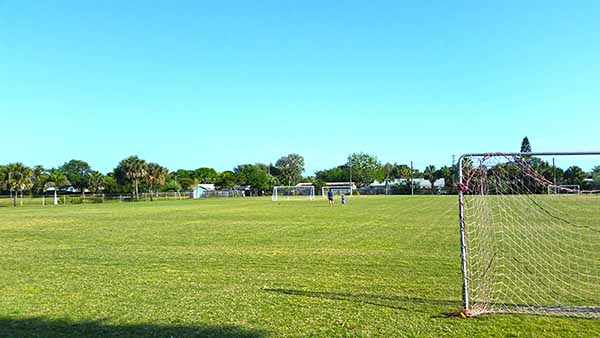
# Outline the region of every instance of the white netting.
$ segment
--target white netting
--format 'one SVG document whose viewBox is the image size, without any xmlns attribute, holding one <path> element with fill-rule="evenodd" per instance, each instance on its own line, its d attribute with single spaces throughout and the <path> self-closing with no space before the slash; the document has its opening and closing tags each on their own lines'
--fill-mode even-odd
<svg viewBox="0 0 600 338">
<path fill-rule="evenodd" d="M 349 197 L 352 196 L 353 192 L 353 187 L 350 185 L 346 185 L 344 186 L 326 186 L 322 187 L 322 196 L 323 198 L 327 197 L 328 191 L 332 191 L 334 195 L 339 195 L 337 196 L 345 195 Z"/>
<path fill-rule="evenodd" d="M 600 318 L 600 194 L 595 191 L 581 191 L 573 186 L 560 187 L 552 182 L 552 170 L 544 169 L 544 162 L 537 159 L 515 156 L 496 155 L 468 157 L 462 162 L 463 178 L 459 187 L 463 194 L 466 273 L 468 304 L 468 312 L 472 315 L 494 312 L 513 312 L 566 315 Z"/>
<path fill-rule="evenodd" d="M 272 201 L 290 200 L 315 200 L 315 186 L 310 186 L 304 185 L 302 186 L 277 186 L 273 188 Z"/>
</svg>

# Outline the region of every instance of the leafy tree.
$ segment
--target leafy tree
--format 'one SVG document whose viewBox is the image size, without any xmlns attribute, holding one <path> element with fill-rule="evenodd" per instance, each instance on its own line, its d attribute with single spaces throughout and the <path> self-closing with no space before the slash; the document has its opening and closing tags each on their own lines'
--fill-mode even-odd
<svg viewBox="0 0 600 338">
<path fill-rule="evenodd" d="M 147 166 L 147 174 L 144 178 L 147 185 L 149 189 L 150 195 L 150 200 L 153 201 L 153 197 L 154 189 L 164 184 L 168 174 L 168 170 L 156 163 L 149 163 Z"/>
<path fill-rule="evenodd" d="M 233 171 L 235 178 L 236 185 L 250 185 L 248 182 L 248 178 L 247 176 L 254 170 L 254 166 L 250 164 L 241 164 L 243 165 L 239 165 L 233 169 Z"/>
<path fill-rule="evenodd" d="M 115 172 L 120 175 L 124 175 L 127 180 L 133 184 L 134 188 L 133 192 L 137 200 L 139 200 L 139 186 L 140 180 L 144 178 L 147 174 L 148 166 L 146 162 L 136 156 L 131 156 L 121 161 L 115 169 Z"/>
<path fill-rule="evenodd" d="M 110 175 L 104 175 L 103 180 L 102 187 L 103 185 L 103 192 L 108 193 L 112 193 L 119 192 L 119 186 L 115 178 L 109 174 Z"/>
<path fill-rule="evenodd" d="M 52 169 L 49 173 L 45 183 L 44 189 L 47 190 L 50 188 L 53 188 L 54 194 L 53 204 L 56 205 L 58 204 L 58 190 L 61 188 L 71 184 L 61 170 Z"/>
<path fill-rule="evenodd" d="M 520 152 L 527 153 L 533 152 L 532 151 L 532 150 L 530 142 L 527 136 L 525 137 L 524 137 L 521 143 L 521 147 Z"/>
<path fill-rule="evenodd" d="M 571 185 L 583 185 L 584 181 L 587 176 L 587 175 L 580 167 L 576 166 L 571 166 L 564 172 L 564 176 L 563 176 L 566 184 Z"/>
<path fill-rule="evenodd" d="M 279 170 L 281 174 L 280 180 L 283 184 L 288 185 L 294 185 L 298 183 L 302 178 L 302 174 L 304 171 L 304 159 L 301 155 L 297 154 L 290 154 L 283 157 L 278 160 L 275 165 Z"/>
<path fill-rule="evenodd" d="M 264 170 L 266 166 L 262 165 L 243 164 L 238 166 L 234 169 L 234 173 L 236 178 L 237 183 L 241 185 L 248 185 L 260 191 L 270 190 L 273 179 L 272 181 L 272 176 L 270 175 Z"/>
<path fill-rule="evenodd" d="M 555 167 L 554 169 L 553 167 L 553 178 L 556 176 L 556 182 L 555 184 L 559 185 L 564 184 L 564 175 L 565 171 L 563 169 L 559 167 Z M 553 179 L 551 181 L 555 181 Z"/>
<path fill-rule="evenodd" d="M 218 177 L 218 173 L 215 169 L 211 168 L 203 167 L 197 169 L 193 171 L 193 178 L 194 178 L 199 182 L 197 183 L 207 184 L 211 184 L 215 182 Z"/>
<path fill-rule="evenodd" d="M 354 153 L 349 156 L 347 165 L 350 167 L 352 177 L 352 181 L 356 182 L 358 187 L 363 187 L 368 185 L 375 180 L 382 180 L 384 176 L 382 166 L 378 159 L 373 155 L 362 153 Z"/>
<path fill-rule="evenodd" d="M 236 184 L 236 179 L 235 174 L 231 171 L 225 171 L 221 173 L 220 174 L 215 183 L 216 186 L 222 188 L 227 188 L 234 187 Z"/>
<path fill-rule="evenodd" d="M 554 181 L 554 169 L 552 165 L 538 157 L 531 157 L 529 160 L 529 164 L 535 171 L 541 175 L 546 179 L 551 182 Z M 537 191 L 540 192 L 545 192 L 543 191 Z"/>
<path fill-rule="evenodd" d="M 159 189 L 164 192 L 179 191 L 181 190 L 181 187 L 179 183 L 175 180 L 171 180 L 167 182 Z"/>
<path fill-rule="evenodd" d="M 179 169 L 170 174 L 170 179 L 176 180 L 183 189 L 190 189 L 199 183 L 195 176 L 195 171 L 191 170 Z"/>
<path fill-rule="evenodd" d="M 119 192 L 124 192 L 132 190 L 129 186 L 130 184 L 123 167 L 119 165 L 113 169 L 112 173 L 109 173 L 108 176 L 110 176 L 114 178 L 119 188 Z"/>
<path fill-rule="evenodd" d="M 72 186 L 79 191 L 84 195 L 86 190 L 89 186 L 89 178 L 93 172 L 91 168 L 87 162 L 79 160 L 74 159 L 67 162 L 58 169 L 63 172 Z"/>
<path fill-rule="evenodd" d="M 315 180 L 322 182 L 340 182 L 349 181 L 349 167 L 345 166 L 339 166 L 334 168 L 318 171 L 315 174 Z"/>
<path fill-rule="evenodd" d="M 435 190 L 435 188 L 434 183 L 439 179 L 443 177 L 443 172 L 439 170 L 438 171 L 434 165 L 430 165 L 425 168 L 424 173 L 425 179 L 427 179 L 431 184 L 431 194 L 434 194 Z"/>
<path fill-rule="evenodd" d="M 275 178 L 281 176 L 281 170 L 277 167 L 271 163 L 268 165 L 267 172 Z"/>
<path fill-rule="evenodd" d="M 600 188 L 600 165 L 593 167 L 592 170 L 592 177 L 595 190 L 596 189 Z"/>
<path fill-rule="evenodd" d="M 397 165 L 399 164 L 394 164 L 394 166 L 391 174 L 393 178 L 402 179 L 409 179 L 411 176 L 411 169 L 409 165 L 403 164 Z"/>
</svg>

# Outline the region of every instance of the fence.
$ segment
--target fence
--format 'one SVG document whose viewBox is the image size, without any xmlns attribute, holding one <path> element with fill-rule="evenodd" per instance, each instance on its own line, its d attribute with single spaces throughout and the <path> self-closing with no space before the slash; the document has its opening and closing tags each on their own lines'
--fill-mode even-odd
<svg viewBox="0 0 600 338">
<path fill-rule="evenodd" d="M 76 204 L 115 203 L 129 202 L 148 201 L 181 200 L 194 198 L 192 191 L 182 191 L 178 192 L 168 192 L 140 193 L 137 199 L 133 193 L 109 194 L 87 194 L 83 195 L 77 194 L 57 194 L 57 204 L 61 205 Z M 54 194 L 49 193 L 41 195 L 24 194 L 21 198 L 20 194 L 16 200 L 16 206 L 45 206 L 54 204 Z M 211 191 L 200 198 L 225 198 L 240 197 L 259 196 L 258 192 L 251 190 L 241 191 L 230 189 L 232 190 L 223 190 Z M 4 207 L 13 206 L 14 200 L 14 196 L 6 195 L 0 195 L 0 207 Z"/>
<path fill-rule="evenodd" d="M 121 194 L 87 194 L 83 195 L 75 194 L 57 194 L 57 204 L 63 205 L 66 204 L 80 204 L 103 203 L 113 203 L 137 201 L 164 200 L 175 200 L 190 199 L 189 192 L 158 192 L 154 193 L 140 193 L 138 200 L 134 195 L 125 193 Z M 46 194 L 44 195 L 25 195 L 16 197 L 16 206 L 42 206 L 54 204 L 54 194 Z M 4 195 L 0 195 L 0 207 L 11 206 L 15 203 L 14 196 Z"/>
</svg>

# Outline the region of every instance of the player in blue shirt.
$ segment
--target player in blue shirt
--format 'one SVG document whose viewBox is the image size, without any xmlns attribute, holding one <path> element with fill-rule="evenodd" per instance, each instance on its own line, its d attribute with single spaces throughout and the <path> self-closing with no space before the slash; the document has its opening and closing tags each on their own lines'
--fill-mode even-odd
<svg viewBox="0 0 600 338">
<path fill-rule="evenodd" d="M 341 198 L 341 202 L 342 206 L 346 204 L 346 198 L 345 194 L 342 194 Z"/>
<path fill-rule="evenodd" d="M 334 206 L 334 195 L 332 190 L 329 190 L 328 193 L 329 206 L 332 207 Z"/>
</svg>

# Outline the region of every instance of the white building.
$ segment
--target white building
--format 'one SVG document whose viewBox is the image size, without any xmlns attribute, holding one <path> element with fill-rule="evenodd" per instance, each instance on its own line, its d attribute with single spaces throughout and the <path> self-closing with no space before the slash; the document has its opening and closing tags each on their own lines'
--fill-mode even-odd
<svg viewBox="0 0 600 338">
<path fill-rule="evenodd" d="M 192 197 L 195 198 L 205 198 L 209 196 L 209 193 L 214 192 L 216 189 L 214 184 L 198 184 L 192 191 Z"/>
</svg>

